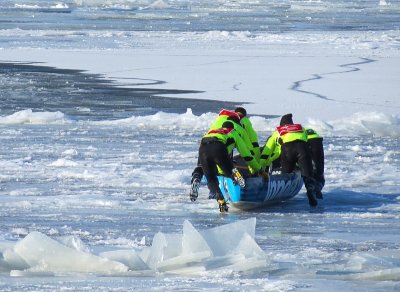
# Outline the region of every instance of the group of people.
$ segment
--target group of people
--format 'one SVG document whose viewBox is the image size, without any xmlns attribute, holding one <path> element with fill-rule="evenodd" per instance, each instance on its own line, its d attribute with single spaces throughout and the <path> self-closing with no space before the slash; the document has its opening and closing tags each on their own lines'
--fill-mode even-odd
<svg viewBox="0 0 400 292">
<path fill-rule="evenodd" d="M 201 180 L 205 176 L 207 180 L 207 185 L 210 192 L 210 197 L 218 201 L 220 212 L 228 212 L 228 207 L 220 190 L 217 175 L 231 177 L 236 183 L 243 184 L 241 174 L 235 167 L 232 156 L 233 150 L 236 148 L 242 160 L 246 163 L 248 170 L 252 176 L 261 176 L 266 182 L 269 178 L 269 172 L 274 168 L 280 168 L 283 173 L 290 173 L 299 167 L 307 191 L 307 195 L 310 206 L 315 207 L 318 203 L 317 199 L 322 199 L 322 189 L 325 183 L 324 176 L 324 162 L 323 139 L 313 129 L 305 128 L 300 124 L 295 124 L 292 119 L 292 113 L 282 116 L 280 124 L 267 140 L 264 146 L 260 147 L 258 141 L 258 136 L 249 119 L 246 110 L 242 107 L 238 107 L 233 110 L 222 109 L 205 135 L 201 139 L 198 156 L 198 163 L 192 174 L 190 194 L 190 200 L 196 201 Z"/>
</svg>

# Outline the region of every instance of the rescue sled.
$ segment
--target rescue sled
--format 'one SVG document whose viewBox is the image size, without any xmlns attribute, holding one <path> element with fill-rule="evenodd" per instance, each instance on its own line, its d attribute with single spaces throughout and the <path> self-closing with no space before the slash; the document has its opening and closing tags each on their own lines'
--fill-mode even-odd
<svg viewBox="0 0 400 292">
<path fill-rule="evenodd" d="M 245 187 L 243 188 L 233 182 L 234 181 L 230 178 L 222 176 L 218 176 L 219 186 L 226 201 L 229 202 L 230 206 L 242 210 L 248 210 L 267 206 L 279 203 L 290 199 L 297 195 L 303 186 L 303 181 L 300 172 L 297 171 L 289 174 L 271 174 L 268 182 L 264 182 L 261 177 L 248 177 L 245 181 Z"/>
</svg>

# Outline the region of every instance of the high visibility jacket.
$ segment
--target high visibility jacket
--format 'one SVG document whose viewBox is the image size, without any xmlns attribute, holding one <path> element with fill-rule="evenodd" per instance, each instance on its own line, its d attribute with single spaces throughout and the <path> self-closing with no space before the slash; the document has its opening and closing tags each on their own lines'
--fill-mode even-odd
<svg viewBox="0 0 400 292">
<path fill-rule="evenodd" d="M 256 159 L 260 159 L 260 152 L 258 138 L 257 134 L 252 125 L 252 124 L 247 116 L 245 116 L 240 119 L 240 122 L 242 126 L 247 134 L 252 145 L 252 149 L 256 158 Z"/>
<path fill-rule="evenodd" d="M 249 167 L 250 171 L 253 173 L 257 173 L 261 168 L 258 162 L 253 156 L 243 140 L 235 129 L 221 128 L 211 130 L 202 137 L 204 138 L 210 138 L 214 137 L 220 142 L 226 145 L 228 153 L 230 155 L 235 147 L 241 156 Z"/>
<path fill-rule="evenodd" d="M 280 157 L 281 153 L 281 143 L 279 139 L 279 135 L 277 131 L 276 131 L 272 133 L 272 134 L 267 140 L 260 157 L 260 165 L 262 169 L 264 169 L 272 164 L 273 161 Z"/>
<path fill-rule="evenodd" d="M 210 127 L 210 130 L 217 129 L 221 128 L 223 123 L 228 120 L 229 117 L 233 116 L 237 118 L 238 119 L 240 119 L 240 116 L 236 113 L 233 111 L 231 111 L 223 109 L 224 110 L 221 110 L 216 118 Z M 233 123 L 235 127 L 238 124 L 234 123 Z"/>
<path fill-rule="evenodd" d="M 281 153 L 281 146 L 282 144 L 298 140 L 307 141 L 307 135 L 303 127 L 299 124 L 293 124 L 291 125 L 281 126 L 276 129 L 268 139 L 261 154 L 260 161 L 260 166 L 264 169 L 270 165 L 275 160 L 280 157 Z"/>
<path fill-rule="evenodd" d="M 240 119 L 240 117 L 236 112 L 227 110 L 221 110 L 219 114 L 210 127 L 209 130 L 212 130 L 221 128 L 224 122 L 228 120 L 229 117 L 234 116 Z M 258 161 L 254 147 L 247 133 L 244 128 L 240 125 L 236 123 L 233 122 L 235 129 L 239 134 L 242 139 L 243 139 L 248 149 L 249 149 L 251 153 L 257 160 Z"/>
</svg>

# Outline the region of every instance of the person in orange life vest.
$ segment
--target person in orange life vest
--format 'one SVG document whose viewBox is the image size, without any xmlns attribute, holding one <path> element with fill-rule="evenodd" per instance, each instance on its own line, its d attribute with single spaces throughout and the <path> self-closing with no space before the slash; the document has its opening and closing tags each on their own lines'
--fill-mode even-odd
<svg viewBox="0 0 400 292">
<path fill-rule="evenodd" d="M 243 140 L 235 129 L 234 127 L 234 123 L 230 121 L 227 121 L 223 123 L 221 128 L 210 130 L 207 134 L 203 136 L 199 149 L 199 158 L 204 174 L 207 179 L 207 185 L 211 194 L 210 196 L 218 201 L 221 213 L 228 210 L 227 206 L 219 186 L 217 177 L 218 173 L 218 166 L 222 171 L 224 176 L 233 177 L 233 171 L 234 166 L 230 155 L 235 147 L 240 154 L 255 173 L 260 172 L 261 168 L 257 161 L 253 157 Z"/>
<path fill-rule="evenodd" d="M 234 111 L 230 111 L 225 109 L 222 109 L 211 125 L 209 129 L 210 130 L 221 128 L 222 124 L 226 121 L 228 120 L 232 120 L 237 124 L 235 125 L 240 125 L 240 116 L 236 113 Z M 199 158 L 197 164 L 197 165 L 193 171 L 191 180 L 192 190 L 197 188 L 195 187 L 197 186 L 193 186 L 194 184 L 198 185 L 202 179 L 202 178 L 204 174 L 201 165 Z M 248 142 L 250 144 L 251 144 L 249 140 Z"/>
<path fill-rule="evenodd" d="M 317 206 L 316 193 L 316 182 L 313 176 L 313 168 L 311 155 L 307 141 L 307 135 L 301 124 L 294 124 L 292 118 L 292 114 L 287 114 L 281 117 L 280 125 L 277 129 L 281 143 L 281 165 L 283 173 L 290 173 L 295 170 L 296 164 L 299 166 L 306 190 L 310 206 L 313 207 Z"/>
</svg>

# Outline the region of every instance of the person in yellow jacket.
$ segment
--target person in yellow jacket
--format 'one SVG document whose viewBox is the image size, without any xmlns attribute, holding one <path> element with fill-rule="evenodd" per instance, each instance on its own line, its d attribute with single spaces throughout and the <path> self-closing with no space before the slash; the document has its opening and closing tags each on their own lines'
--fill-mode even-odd
<svg viewBox="0 0 400 292">
<path fill-rule="evenodd" d="M 234 127 L 237 132 L 244 142 L 246 146 L 250 151 L 251 154 L 255 159 L 256 157 L 254 150 L 253 143 L 251 142 L 247 133 L 241 124 L 241 116 L 234 111 L 229 110 L 225 109 L 222 109 L 211 125 L 208 131 L 221 128 L 223 123 L 227 121 L 231 121 L 234 122 Z M 195 201 L 198 196 L 198 192 L 200 185 L 200 183 L 204 175 L 200 159 L 198 159 L 197 165 L 192 173 L 191 184 L 189 195 L 191 201 Z"/>
<path fill-rule="evenodd" d="M 318 203 L 316 199 L 316 182 L 313 176 L 313 167 L 311 155 L 309 150 L 307 134 L 301 124 L 294 124 L 292 118 L 292 114 L 287 114 L 281 117 L 280 125 L 268 140 L 263 150 L 260 163 L 262 167 L 266 167 L 272 163 L 272 161 L 278 158 L 280 151 L 281 163 L 281 168 L 283 173 L 290 173 L 294 171 L 297 165 L 299 166 L 307 192 L 307 196 L 311 207 L 315 207 Z"/>
<path fill-rule="evenodd" d="M 260 173 L 260 175 L 264 175 L 259 164 L 250 152 L 245 143 L 234 127 L 234 123 L 230 121 L 227 121 L 223 123 L 221 128 L 209 130 L 202 138 L 199 149 L 199 159 L 205 176 L 207 180 L 207 185 L 211 195 L 210 197 L 214 198 L 218 201 L 220 210 L 222 212 L 229 211 L 220 189 L 217 177 L 218 173 L 217 167 L 219 167 L 223 173 L 224 176 L 233 177 L 233 172 L 234 166 L 231 157 L 233 149 L 236 148 L 248 166 L 250 166 L 254 174 Z"/>
<path fill-rule="evenodd" d="M 234 125 L 235 129 L 244 141 L 247 147 L 256 159 L 260 158 L 258 153 L 258 158 L 255 154 L 256 149 L 255 148 L 250 138 L 249 133 L 244 127 L 243 123 L 242 122 L 242 116 L 238 113 L 237 112 L 225 109 L 222 109 L 210 127 L 209 130 L 221 128 L 222 124 L 226 121 L 229 120 L 234 122 Z M 247 122 L 250 123 L 250 121 Z"/>
<path fill-rule="evenodd" d="M 307 135 L 307 142 L 311 155 L 313 166 L 313 177 L 316 181 L 316 195 L 317 199 L 323 199 L 322 190 L 325 184 L 324 171 L 324 158 L 323 139 L 314 129 L 308 128 L 304 128 Z M 281 146 L 282 142 L 280 138 L 279 134 L 276 130 L 268 139 L 262 151 L 260 159 L 260 164 L 263 169 L 266 169 L 272 165 L 272 169 L 280 168 L 281 166 L 280 158 L 281 152 Z"/>
</svg>

